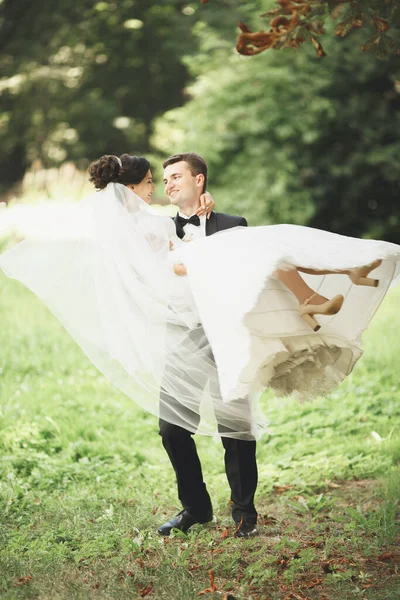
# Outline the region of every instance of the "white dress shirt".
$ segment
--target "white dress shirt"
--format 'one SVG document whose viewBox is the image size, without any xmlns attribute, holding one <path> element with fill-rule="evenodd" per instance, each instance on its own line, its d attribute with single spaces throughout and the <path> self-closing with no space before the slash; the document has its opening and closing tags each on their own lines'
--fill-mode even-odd
<svg viewBox="0 0 400 600">
<path fill-rule="evenodd" d="M 205 237 L 206 233 L 206 215 L 200 217 L 200 225 L 196 226 L 190 223 L 184 226 L 183 228 L 185 235 L 185 237 L 188 236 L 188 238 L 195 239 L 201 237 Z M 180 212 L 179 211 L 179 216 L 180 216 L 186 219 L 191 217 L 189 217 Z"/>
</svg>

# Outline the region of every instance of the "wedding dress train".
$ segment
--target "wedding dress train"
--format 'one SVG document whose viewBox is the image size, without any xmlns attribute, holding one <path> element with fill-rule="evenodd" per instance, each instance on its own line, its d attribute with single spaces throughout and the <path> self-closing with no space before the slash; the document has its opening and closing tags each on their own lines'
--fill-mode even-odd
<svg viewBox="0 0 400 600">
<path fill-rule="evenodd" d="M 90 196 L 77 207 L 72 218 L 56 222 L 44 238 L 28 238 L 0 256 L 0 266 L 7 275 L 22 282 L 44 301 L 103 374 L 143 408 L 193 432 L 244 439 L 258 438 L 265 429 L 266 421 L 259 407 L 259 392 L 269 386 L 278 394 L 295 394 L 302 400 L 329 392 L 348 375 L 361 355 L 361 336 L 392 282 L 400 273 L 400 247 L 386 242 L 350 238 L 304 227 L 285 225 L 230 229 L 189 243 L 177 242 L 173 220 L 159 215 L 125 186 L 110 183 L 107 188 Z M 303 275 L 312 288 L 329 299 L 340 292 L 345 298 L 339 314 L 319 318 L 322 328 L 316 333 L 300 318 L 296 297 L 273 275 L 277 268 L 299 267 L 327 270 L 349 269 L 371 263 L 378 258 L 383 262 L 372 274 L 380 280 L 377 288 L 355 286 L 346 275 Z M 176 277 L 171 266 L 181 262 L 187 267 L 188 277 Z M 177 249 L 169 251 L 171 238 Z"/>
</svg>

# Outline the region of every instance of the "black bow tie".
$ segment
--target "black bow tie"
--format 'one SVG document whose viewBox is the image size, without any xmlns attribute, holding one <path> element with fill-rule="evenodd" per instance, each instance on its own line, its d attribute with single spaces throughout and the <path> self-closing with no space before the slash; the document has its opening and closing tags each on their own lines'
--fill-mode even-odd
<svg viewBox="0 0 400 600">
<path fill-rule="evenodd" d="M 177 222 L 181 227 L 185 227 L 187 224 L 191 224 L 195 226 L 200 226 L 200 219 L 198 215 L 193 215 L 189 218 L 185 218 L 181 216 L 178 213 L 177 218 Z"/>
</svg>

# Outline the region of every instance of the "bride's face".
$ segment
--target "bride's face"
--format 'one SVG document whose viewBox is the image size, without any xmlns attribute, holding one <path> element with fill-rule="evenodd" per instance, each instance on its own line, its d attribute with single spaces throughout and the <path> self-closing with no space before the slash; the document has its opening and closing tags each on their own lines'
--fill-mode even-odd
<svg viewBox="0 0 400 600">
<path fill-rule="evenodd" d="M 149 170 L 143 180 L 138 184 L 131 184 L 127 186 L 137 195 L 141 198 L 146 202 L 150 204 L 151 202 L 151 197 L 153 192 L 155 188 L 152 177 L 151 171 Z"/>
</svg>

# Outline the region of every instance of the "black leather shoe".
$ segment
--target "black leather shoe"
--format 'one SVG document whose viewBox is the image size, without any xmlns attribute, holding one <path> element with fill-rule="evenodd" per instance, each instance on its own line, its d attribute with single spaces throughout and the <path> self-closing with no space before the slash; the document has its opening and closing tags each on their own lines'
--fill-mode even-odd
<svg viewBox="0 0 400 600">
<path fill-rule="evenodd" d="M 255 523 L 249 523 L 244 522 L 240 523 L 236 523 L 237 527 L 236 532 L 235 530 L 234 537 L 237 538 L 249 538 L 258 535 L 258 530 Z"/>
<path fill-rule="evenodd" d="M 175 516 L 161 526 L 157 530 L 159 534 L 165 537 L 170 535 L 172 529 L 177 529 L 185 533 L 187 532 L 189 528 L 198 523 L 204 524 L 212 520 L 212 513 L 207 516 L 205 520 L 199 521 L 195 519 L 184 509 Z"/>
</svg>

